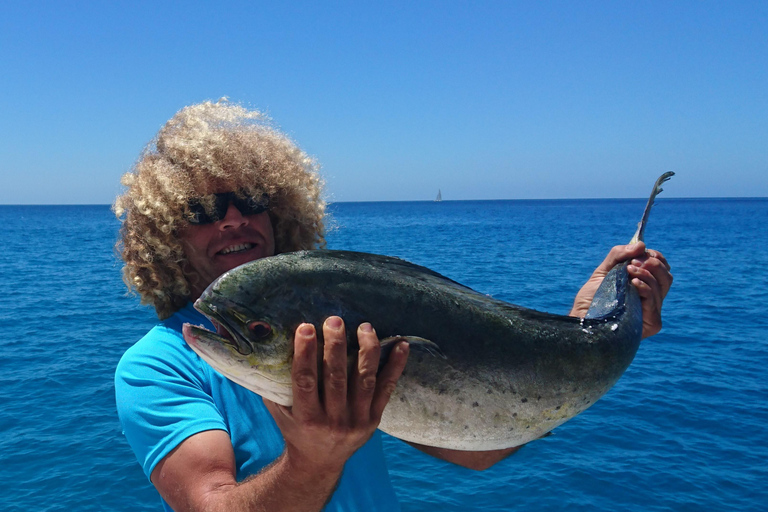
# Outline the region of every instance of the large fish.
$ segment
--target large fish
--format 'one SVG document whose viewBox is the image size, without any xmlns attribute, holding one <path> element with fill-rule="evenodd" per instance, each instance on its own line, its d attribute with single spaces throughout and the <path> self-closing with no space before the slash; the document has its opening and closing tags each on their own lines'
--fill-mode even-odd
<svg viewBox="0 0 768 512">
<path fill-rule="evenodd" d="M 194 306 L 221 327 L 221 335 L 188 324 L 183 327 L 186 342 L 215 369 L 233 381 L 277 403 L 291 406 L 291 369 L 294 331 L 301 322 L 312 322 L 318 329 L 329 315 L 341 315 L 347 326 L 350 364 L 357 353 L 356 327 L 364 321 L 372 322 L 385 350 L 405 337 L 412 347 L 407 366 L 385 411 L 379 428 L 396 437 L 420 444 L 460 450 L 488 450 L 517 446 L 538 438 L 591 406 L 615 384 L 633 360 L 641 340 L 642 316 L 640 298 L 630 282 L 624 262 L 610 271 L 599 288 L 584 319 L 538 312 L 490 298 L 423 267 L 396 258 L 362 253 L 318 250 L 282 254 L 249 263 L 227 272 L 211 284 Z M 671 172 L 657 180 L 633 241 L 641 240 L 651 206 Z"/>
</svg>

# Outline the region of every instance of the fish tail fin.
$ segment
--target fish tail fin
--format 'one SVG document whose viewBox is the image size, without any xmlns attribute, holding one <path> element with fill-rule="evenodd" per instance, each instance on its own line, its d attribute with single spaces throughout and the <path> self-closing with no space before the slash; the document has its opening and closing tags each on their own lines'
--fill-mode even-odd
<svg viewBox="0 0 768 512">
<path fill-rule="evenodd" d="M 656 196 L 664 190 L 660 186 L 670 179 L 676 173 L 669 171 L 660 176 L 655 183 L 649 199 L 647 203 L 641 220 L 638 224 L 638 228 L 635 234 L 629 243 L 631 244 L 644 240 L 644 232 L 647 221 Z"/>
</svg>

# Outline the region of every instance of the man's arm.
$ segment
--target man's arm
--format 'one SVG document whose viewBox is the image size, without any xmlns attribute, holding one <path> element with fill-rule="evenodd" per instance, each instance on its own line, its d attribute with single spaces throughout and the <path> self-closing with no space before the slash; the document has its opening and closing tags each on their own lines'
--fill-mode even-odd
<svg viewBox="0 0 768 512">
<path fill-rule="evenodd" d="M 570 316 L 584 317 L 599 286 L 606 274 L 617 264 L 631 259 L 631 265 L 627 268 L 633 284 L 638 290 L 643 308 L 643 338 L 659 333 L 662 324 L 661 315 L 662 303 L 671 286 L 673 279 L 668 262 L 660 252 L 646 249 L 645 244 L 641 242 L 636 244 L 625 246 L 615 246 L 577 294 Z M 485 470 L 518 450 L 521 446 L 500 450 L 482 451 L 478 452 L 451 450 L 409 443 L 416 448 L 437 458 L 475 470 Z"/>
<path fill-rule="evenodd" d="M 313 325 L 303 324 L 297 329 L 292 370 L 294 405 L 290 408 L 263 400 L 285 438 L 286 450 L 275 462 L 258 474 L 238 483 L 235 476 L 235 459 L 230 440 L 226 432 L 219 430 L 206 431 L 189 437 L 159 463 L 152 472 L 151 480 L 165 500 L 177 511 L 319 511 L 331 496 L 348 458 L 369 439 L 379 424 L 385 406 L 405 365 L 408 352 L 407 343 L 401 343 L 393 350 L 385 367 L 377 377 L 380 348 L 379 341 L 369 323 L 358 327 L 359 352 L 357 369 L 347 376 L 346 338 L 343 323 L 339 317 L 330 317 L 323 326 L 324 341 L 322 376 L 318 375 L 317 337 Z M 321 398 L 319 381 L 322 377 L 323 393 Z"/>
<path fill-rule="evenodd" d="M 294 463 L 284 454 L 262 472 L 240 483 L 235 480 L 235 459 L 228 433 L 221 430 L 210 430 L 191 436 L 158 463 L 151 476 L 151 480 L 162 496 L 176 511 L 305 510 L 319 510 L 327 499 L 334 487 L 340 472 L 314 472 Z"/>
<path fill-rule="evenodd" d="M 468 451 L 440 448 L 409 442 L 408 444 L 421 451 L 436 458 L 474 470 L 481 471 L 489 468 L 521 448 L 521 446 L 497 450 L 479 451 Z"/>
</svg>

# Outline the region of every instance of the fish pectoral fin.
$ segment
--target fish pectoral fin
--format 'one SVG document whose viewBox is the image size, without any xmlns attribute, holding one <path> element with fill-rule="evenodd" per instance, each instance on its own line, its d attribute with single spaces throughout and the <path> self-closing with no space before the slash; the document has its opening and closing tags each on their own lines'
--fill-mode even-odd
<svg viewBox="0 0 768 512">
<path fill-rule="evenodd" d="M 433 356 L 441 357 L 444 359 L 448 359 L 437 344 L 429 340 L 415 336 L 401 336 L 399 335 L 386 338 L 381 341 L 382 354 L 381 355 L 381 361 L 385 361 L 387 360 L 392 349 L 400 342 L 405 341 L 409 343 L 410 350 L 413 350 L 425 352 Z"/>
</svg>

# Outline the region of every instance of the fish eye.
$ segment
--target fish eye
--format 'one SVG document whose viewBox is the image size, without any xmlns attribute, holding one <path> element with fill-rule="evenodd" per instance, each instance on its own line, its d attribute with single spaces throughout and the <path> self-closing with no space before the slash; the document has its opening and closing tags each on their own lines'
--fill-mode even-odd
<svg viewBox="0 0 768 512">
<path fill-rule="evenodd" d="M 247 327 L 253 337 L 257 339 L 261 339 L 267 337 L 272 331 L 271 327 L 268 323 L 259 321 L 254 321 L 249 323 L 248 323 Z"/>
</svg>

